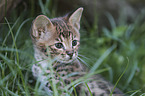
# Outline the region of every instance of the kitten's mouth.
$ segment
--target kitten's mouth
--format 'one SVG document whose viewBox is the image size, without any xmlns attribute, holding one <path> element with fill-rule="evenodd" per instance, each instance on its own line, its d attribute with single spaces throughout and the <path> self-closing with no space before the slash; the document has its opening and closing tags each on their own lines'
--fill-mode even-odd
<svg viewBox="0 0 145 96">
<path fill-rule="evenodd" d="M 69 56 L 68 55 L 64 56 L 59 55 L 57 58 L 57 61 L 63 63 L 72 63 L 75 59 L 76 61 L 77 55 Z"/>
<path fill-rule="evenodd" d="M 64 63 L 69 63 L 73 62 L 76 58 L 71 58 L 73 57 L 70 58 L 61 60 L 60 58 L 59 62 Z"/>
</svg>

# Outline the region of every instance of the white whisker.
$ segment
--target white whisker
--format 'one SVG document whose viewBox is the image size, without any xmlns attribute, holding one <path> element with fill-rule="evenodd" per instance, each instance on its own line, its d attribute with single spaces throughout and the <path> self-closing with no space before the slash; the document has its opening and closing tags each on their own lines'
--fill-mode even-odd
<svg viewBox="0 0 145 96">
<path fill-rule="evenodd" d="M 90 68 L 90 65 L 88 64 L 83 60 L 79 57 L 76 57 L 87 66 Z"/>
<path fill-rule="evenodd" d="M 86 57 L 83 55 L 78 54 L 78 56 L 80 56 L 86 59 L 90 59 L 87 57 Z"/>
<path fill-rule="evenodd" d="M 86 59 L 92 63 L 93 63 L 91 59 L 83 55 L 79 54 L 77 55 L 79 56 Z"/>
</svg>

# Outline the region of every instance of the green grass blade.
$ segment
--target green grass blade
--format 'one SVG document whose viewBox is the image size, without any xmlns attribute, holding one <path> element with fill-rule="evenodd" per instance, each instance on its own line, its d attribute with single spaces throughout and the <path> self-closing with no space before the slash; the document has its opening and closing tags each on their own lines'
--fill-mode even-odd
<svg viewBox="0 0 145 96">
<path fill-rule="evenodd" d="M 139 96 L 145 96 L 145 93 L 144 93 Z"/>
<path fill-rule="evenodd" d="M 72 82 L 66 86 L 65 87 L 66 90 L 70 88 L 72 86 L 78 83 L 83 81 L 83 82 L 92 76 L 96 74 L 97 74 L 101 73 L 110 69 L 106 68 L 104 69 L 98 70 L 95 72 L 91 72 L 87 74 L 82 77 L 81 77 L 78 79 Z M 86 73 L 82 73 L 80 74 L 84 74 Z M 72 74 L 72 73 L 71 72 L 71 74 Z"/>
<path fill-rule="evenodd" d="M 91 72 L 95 72 L 95 71 L 101 64 L 105 59 L 116 47 L 116 45 L 111 46 L 108 50 L 107 49 L 105 53 L 104 51 L 104 53 L 97 61 L 93 66 L 90 71 Z"/>
<path fill-rule="evenodd" d="M 9 30 L 9 31 L 5 37 L 2 44 L 2 48 L 4 46 L 7 40 L 7 39 L 11 32 L 11 30 Z M 15 27 L 18 22 L 20 18 L 18 18 L 11 28 L 12 29 Z"/>
<path fill-rule="evenodd" d="M 46 13 L 44 5 L 42 1 L 43 0 L 39 0 L 40 7 L 43 14 L 46 15 Z"/>
<path fill-rule="evenodd" d="M 7 92 L 12 96 L 18 96 L 20 95 L 16 94 L 13 92 L 6 88 L 1 88 L 3 89 Z"/>
<path fill-rule="evenodd" d="M 5 0 L 5 7 L 4 16 L 8 15 L 7 14 L 7 0 Z"/>
<path fill-rule="evenodd" d="M 132 63 L 134 63 L 131 70 L 130 74 L 125 85 L 123 89 L 127 88 L 127 87 L 135 75 L 136 70 L 138 65 L 138 62 L 136 61 L 134 62 Z"/>
<path fill-rule="evenodd" d="M 18 49 L 5 47 L 0 47 L 0 51 L 11 52 L 17 52 L 29 57 L 29 58 L 33 60 L 34 58 L 32 55 L 26 52 L 22 51 Z"/>
<path fill-rule="evenodd" d="M 129 96 L 136 96 L 135 93 L 136 95 L 139 91 L 140 93 L 140 90 L 138 90 L 136 91 Z"/>
<path fill-rule="evenodd" d="M 17 50 L 17 48 L 14 36 L 12 30 L 12 29 L 7 19 L 8 18 L 5 18 L 6 22 L 7 23 L 10 30 L 13 41 L 16 49 Z M 17 51 L 16 53 L 17 64 L 19 64 L 19 56 Z M 12 47 L 13 49 L 13 46 Z M 11 54 L 12 56 L 12 53 Z"/>
<path fill-rule="evenodd" d="M 116 87 L 120 80 L 127 70 L 128 68 L 129 63 L 129 59 L 127 57 L 128 62 L 126 67 L 122 74 L 121 75 L 118 79 L 115 85 L 114 86 L 113 90 L 112 91 L 109 96 L 113 96 L 112 95 Z"/>
<path fill-rule="evenodd" d="M 26 95 L 27 96 L 29 96 L 29 92 L 24 81 L 24 78 L 19 64 L 19 58 L 18 51 L 17 51 L 16 52 L 16 60 L 17 60 L 16 64 L 21 78 L 22 82 Z M 13 34 L 12 29 L 7 19 L 8 18 L 5 18 L 6 22 L 8 25 L 9 29 L 11 33 L 12 38 L 15 46 L 14 46 L 16 50 L 17 50 L 17 46 L 16 45 L 15 39 Z M 11 56 L 13 55 L 11 52 Z M 12 47 L 13 49 L 13 46 Z M 11 58 L 11 59 L 12 59 L 13 58 Z"/>
<path fill-rule="evenodd" d="M 106 16 L 107 16 L 110 23 L 112 29 L 116 28 L 116 24 L 114 19 L 110 13 L 106 12 Z"/>
<path fill-rule="evenodd" d="M 73 84 L 73 88 L 75 96 L 77 96 L 77 93 L 74 85 Z"/>
<path fill-rule="evenodd" d="M 90 95 L 91 96 L 93 96 L 91 91 L 87 83 L 85 81 L 85 84 L 87 87 L 89 91 Z"/>
<path fill-rule="evenodd" d="M 54 96 L 59 96 L 58 93 L 55 81 L 55 77 L 54 79 L 55 75 L 54 77 L 54 71 L 52 65 L 52 61 L 50 64 L 49 62 L 50 74 L 52 78 L 52 86 L 54 94 Z"/>
<path fill-rule="evenodd" d="M 26 23 L 32 19 L 29 18 L 25 20 L 24 20 L 20 26 L 19 27 L 16 33 L 15 38 L 15 42 L 14 42 L 13 42 L 13 46 L 15 45 L 14 44 L 15 43 L 18 36 L 20 31 L 24 25 Z M 13 48 L 13 47 L 12 47 L 12 48 Z"/>
</svg>

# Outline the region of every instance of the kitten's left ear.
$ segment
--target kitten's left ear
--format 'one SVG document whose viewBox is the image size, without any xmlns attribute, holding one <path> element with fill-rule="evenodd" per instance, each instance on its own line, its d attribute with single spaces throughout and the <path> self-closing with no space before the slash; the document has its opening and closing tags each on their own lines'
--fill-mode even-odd
<svg viewBox="0 0 145 96">
<path fill-rule="evenodd" d="M 43 38 L 44 40 L 44 36 L 48 35 L 49 38 L 53 33 L 49 31 L 49 30 L 53 29 L 53 25 L 49 18 L 44 15 L 40 15 L 36 17 L 36 18 L 33 22 L 31 36 L 34 37 L 38 40 L 38 39 Z"/>
<path fill-rule="evenodd" d="M 78 8 L 69 18 L 69 23 L 74 27 L 79 30 L 80 28 L 80 20 L 82 15 L 83 9 L 84 8 Z"/>
</svg>

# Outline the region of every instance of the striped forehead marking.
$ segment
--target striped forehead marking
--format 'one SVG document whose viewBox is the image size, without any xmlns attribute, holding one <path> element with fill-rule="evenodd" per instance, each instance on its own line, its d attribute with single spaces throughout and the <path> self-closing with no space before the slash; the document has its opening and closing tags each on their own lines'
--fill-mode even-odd
<svg viewBox="0 0 145 96">
<path fill-rule="evenodd" d="M 61 23 L 60 22 L 61 26 L 65 29 L 63 30 L 70 31 L 68 27 L 70 27 L 66 24 L 67 23 L 62 20 L 62 19 L 58 19 L 62 22 Z"/>
<path fill-rule="evenodd" d="M 61 39 L 62 42 L 62 40 L 61 36 L 65 38 L 69 38 L 72 33 L 72 35 L 74 34 L 70 31 L 69 27 L 71 26 L 67 25 L 67 23 L 61 19 L 57 18 L 59 19 L 56 19 L 54 22 L 55 27 L 56 26 L 57 33 L 59 34 L 59 38 Z"/>
</svg>

